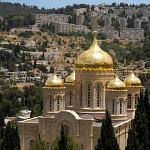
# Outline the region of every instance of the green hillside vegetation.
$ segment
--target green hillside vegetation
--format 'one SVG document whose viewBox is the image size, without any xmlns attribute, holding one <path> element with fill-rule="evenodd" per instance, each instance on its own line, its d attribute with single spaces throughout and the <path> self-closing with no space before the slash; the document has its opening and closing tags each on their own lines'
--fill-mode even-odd
<svg viewBox="0 0 150 150">
<path fill-rule="evenodd" d="M 2 89 L 2 93 L 0 93 L 0 102 L 4 116 L 14 116 L 22 109 L 26 109 L 26 108 L 32 111 L 31 117 L 37 116 L 42 114 L 42 98 L 43 100 L 42 92 L 42 88 L 33 86 L 27 87 L 24 88 L 24 91 L 19 91 L 17 87 L 13 87 L 8 84 L 3 80 L 0 80 L 0 86 Z M 2 121 L 1 124 L 3 124 Z"/>
</svg>

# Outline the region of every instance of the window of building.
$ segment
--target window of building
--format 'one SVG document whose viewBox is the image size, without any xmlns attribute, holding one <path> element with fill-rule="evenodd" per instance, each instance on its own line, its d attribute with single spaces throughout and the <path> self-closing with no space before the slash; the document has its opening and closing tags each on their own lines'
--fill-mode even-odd
<svg viewBox="0 0 150 150">
<path fill-rule="evenodd" d="M 69 104 L 71 107 L 72 103 L 72 100 L 73 94 L 70 90 L 69 95 Z"/>
<path fill-rule="evenodd" d="M 91 105 L 91 84 L 87 84 L 87 107 L 90 107 Z"/>
<path fill-rule="evenodd" d="M 34 144 L 34 140 L 31 140 L 30 143 L 30 147 Z"/>
<path fill-rule="evenodd" d="M 51 95 L 49 100 L 51 101 L 49 101 L 50 107 L 50 111 L 52 111 L 52 105 L 53 97 Z"/>
<path fill-rule="evenodd" d="M 81 150 L 83 150 L 84 147 L 82 143 L 81 146 Z"/>
<path fill-rule="evenodd" d="M 47 143 L 47 147 L 50 148 L 50 145 L 48 141 Z"/>
<path fill-rule="evenodd" d="M 116 113 L 115 112 L 115 100 L 112 100 L 112 114 Z"/>
<path fill-rule="evenodd" d="M 138 94 L 135 94 L 135 109 L 137 107 L 138 101 Z"/>
<path fill-rule="evenodd" d="M 122 114 L 122 105 L 123 101 L 121 99 L 120 101 L 120 114 Z"/>
<path fill-rule="evenodd" d="M 131 94 L 128 94 L 127 103 L 127 108 L 131 108 Z"/>
<path fill-rule="evenodd" d="M 84 85 L 80 84 L 80 106 L 84 105 L 83 104 L 83 86 Z"/>
<path fill-rule="evenodd" d="M 60 111 L 60 96 L 57 96 L 56 100 L 57 102 L 57 111 Z"/>
<path fill-rule="evenodd" d="M 97 103 L 97 107 L 100 107 L 100 84 L 97 84 L 96 89 L 96 93 Z"/>
</svg>

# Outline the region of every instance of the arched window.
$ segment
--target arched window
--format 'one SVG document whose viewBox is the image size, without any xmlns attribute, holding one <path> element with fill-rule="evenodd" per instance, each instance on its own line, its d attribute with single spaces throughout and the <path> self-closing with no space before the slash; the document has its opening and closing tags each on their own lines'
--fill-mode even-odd
<svg viewBox="0 0 150 150">
<path fill-rule="evenodd" d="M 57 96 L 56 100 L 57 102 L 57 111 L 60 111 L 60 96 Z"/>
<path fill-rule="evenodd" d="M 81 144 L 81 150 L 85 149 L 84 148 L 83 144 Z"/>
<path fill-rule="evenodd" d="M 91 107 L 91 84 L 89 84 L 91 83 L 87 84 L 87 107 Z"/>
<path fill-rule="evenodd" d="M 64 94 L 63 99 L 63 110 L 65 108 L 66 104 L 66 96 Z"/>
<path fill-rule="evenodd" d="M 69 105 L 72 106 L 72 102 L 73 94 L 70 90 L 69 92 Z"/>
<path fill-rule="evenodd" d="M 121 99 L 120 101 L 120 114 L 122 114 L 122 105 L 123 101 Z"/>
<path fill-rule="evenodd" d="M 80 106 L 84 105 L 83 104 L 83 86 L 81 82 L 80 87 L 80 94 L 79 92 L 80 96 Z"/>
<path fill-rule="evenodd" d="M 96 95 L 97 103 L 97 107 L 100 107 L 100 84 L 97 84 L 96 89 Z"/>
<path fill-rule="evenodd" d="M 112 114 L 116 113 L 115 112 L 115 100 L 112 100 Z"/>
<path fill-rule="evenodd" d="M 50 111 L 52 111 L 52 106 L 53 108 L 52 104 L 53 106 L 53 97 L 51 95 L 49 99 L 50 101 L 49 100 Z"/>
<path fill-rule="evenodd" d="M 48 141 L 47 143 L 47 147 L 50 148 L 50 145 Z"/>
<path fill-rule="evenodd" d="M 138 94 L 135 94 L 135 109 L 137 107 L 138 101 L 138 96 L 139 98 Z"/>
<path fill-rule="evenodd" d="M 128 94 L 127 104 L 127 108 L 131 108 L 131 94 Z"/>
<path fill-rule="evenodd" d="M 30 147 L 34 144 L 34 140 L 31 140 L 30 143 Z"/>
</svg>

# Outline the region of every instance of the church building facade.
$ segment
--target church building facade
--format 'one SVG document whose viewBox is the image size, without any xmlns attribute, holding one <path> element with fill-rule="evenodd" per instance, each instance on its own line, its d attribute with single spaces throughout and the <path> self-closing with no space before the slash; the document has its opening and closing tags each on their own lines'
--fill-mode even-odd
<svg viewBox="0 0 150 150">
<path fill-rule="evenodd" d="M 136 108 L 136 104 L 138 103 L 138 97 L 142 86 L 139 78 L 135 76 L 134 72 L 131 72 L 127 78 L 123 81 L 115 74 L 113 67 L 113 63 L 112 59 L 109 54 L 105 52 L 99 47 L 96 36 L 96 31 L 94 34 L 94 39 L 89 49 L 78 56 L 75 68 L 71 75 L 66 78 L 64 83 L 62 79 L 58 78 L 55 72 L 52 77 L 48 78 L 43 89 L 43 112 L 42 116 L 40 116 L 25 120 L 18 123 L 19 134 L 21 143 L 21 150 L 28 150 L 30 146 L 40 135 L 41 139 L 45 140 L 50 146 L 56 138 L 60 135 L 61 124 L 63 124 L 65 131 L 75 139 L 80 145 L 82 150 L 94 150 L 95 146 L 100 135 L 100 131 L 102 123 L 102 120 L 105 116 L 105 111 L 106 109 L 110 112 L 117 139 L 121 150 L 125 150 L 126 143 L 128 134 L 128 130 Z"/>
</svg>

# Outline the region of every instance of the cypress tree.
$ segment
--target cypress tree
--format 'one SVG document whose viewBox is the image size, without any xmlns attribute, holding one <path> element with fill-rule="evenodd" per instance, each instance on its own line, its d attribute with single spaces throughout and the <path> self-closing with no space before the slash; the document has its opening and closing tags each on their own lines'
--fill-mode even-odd
<svg viewBox="0 0 150 150">
<path fill-rule="evenodd" d="M 12 122 L 8 122 L 6 126 L 6 128 L 3 128 L 3 132 L 1 136 L 2 136 L 2 141 L 0 147 L 1 150 L 18 150 L 22 149 L 20 147 L 20 141 L 17 127 L 15 127 L 10 123 Z"/>
<path fill-rule="evenodd" d="M 95 148 L 95 150 L 119 150 L 119 146 L 117 142 L 117 140 L 115 136 L 114 129 L 112 125 L 112 123 L 110 115 L 108 111 L 106 111 L 106 116 L 103 120 L 101 130 L 101 135 L 99 139 L 98 138 L 98 143 Z"/>
<path fill-rule="evenodd" d="M 71 136 L 70 136 L 66 133 L 65 132 L 63 124 L 62 124 L 60 133 L 60 137 L 57 138 L 50 147 L 50 150 L 81 150 L 81 149 L 78 143 L 75 142 Z"/>
<path fill-rule="evenodd" d="M 148 87 L 145 91 L 144 99 L 145 111 L 147 120 L 148 134 L 149 141 L 150 141 L 150 104 L 149 100 Z M 150 144 L 150 143 L 149 143 L 149 144 Z"/>
<path fill-rule="evenodd" d="M 60 135 L 60 139 L 58 143 L 59 145 L 59 150 L 67 150 L 67 134 L 65 134 L 64 128 L 62 123 L 61 128 Z"/>
<path fill-rule="evenodd" d="M 0 127 L 3 127 L 5 123 L 4 122 L 4 116 L 3 111 L 1 105 L 0 107 Z"/>
<path fill-rule="evenodd" d="M 18 130 L 18 128 L 13 126 L 12 125 L 11 134 L 13 141 L 13 146 L 15 149 L 16 150 L 20 150 L 21 149 L 20 146 L 20 140 Z"/>
<path fill-rule="evenodd" d="M 11 124 L 12 123 L 8 122 L 6 127 L 5 130 L 3 140 L 2 144 L 3 143 L 2 145 L 4 145 L 4 149 L 9 150 L 13 150 L 14 149 L 12 136 L 11 131 Z"/>
<path fill-rule="evenodd" d="M 149 106 L 147 90 L 145 92 L 145 96 L 141 91 L 140 96 L 138 102 L 136 111 L 135 112 L 135 116 L 131 124 L 131 128 L 128 132 L 127 148 L 125 149 L 129 150 L 133 150 L 136 149 L 136 143 L 140 142 L 139 143 L 139 149 L 149 150 L 150 149 L 150 145 L 149 130 L 149 122 L 148 118 Z M 133 145 L 132 141 L 135 142 Z"/>
<path fill-rule="evenodd" d="M 31 146 L 29 150 L 49 150 L 49 149 L 45 141 L 44 141 L 39 138 L 40 139 L 35 140 L 35 141 L 32 146 Z"/>
<path fill-rule="evenodd" d="M 138 135 L 135 130 L 135 129 L 131 127 L 128 132 L 128 134 L 127 145 L 126 150 L 140 150 L 141 148 L 139 144 Z"/>
<path fill-rule="evenodd" d="M 0 150 L 3 150 L 4 148 L 3 138 L 4 136 L 4 127 L 0 128 Z"/>
</svg>

